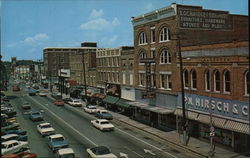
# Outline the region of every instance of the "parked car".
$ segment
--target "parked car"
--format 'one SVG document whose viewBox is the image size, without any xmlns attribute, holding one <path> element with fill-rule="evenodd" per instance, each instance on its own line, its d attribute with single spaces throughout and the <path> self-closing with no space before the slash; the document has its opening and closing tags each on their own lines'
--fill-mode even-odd
<svg viewBox="0 0 250 158">
<path fill-rule="evenodd" d="M 6 122 L 2 124 L 1 125 L 1 133 L 9 130 L 17 130 L 19 127 L 20 126 L 19 123 L 12 123 Z"/>
<path fill-rule="evenodd" d="M 92 113 L 90 114 L 95 113 L 98 111 L 97 107 L 92 105 L 87 105 L 89 106 L 84 107 L 84 111 L 88 113 Z"/>
<path fill-rule="evenodd" d="M 25 141 L 29 140 L 28 139 L 27 135 L 22 135 L 12 134 L 8 134 L 6 135 L 2 135 L 1 138 L 1 142 L 3 142 L 11 140 Z"/>
<path fill-rule="evenodd" d="M 54 98 L 57 99 L 62 99 L 61 93 L 59 92 L 54 92 L 50 95 Z"/>
<path fill-rule="evenodd" d="M 25 135 L 27 134 L 27 131 L 23 130 L 6 130 L 8 131 L 4 131 L 3 130 L 2 135 L 11 134 Z"/>
<path fill-rule="evenodd" d="M 43 120 L 43 116 L 41 112 L 31 112 L 30 115 L 30 119 L 33 121 L 42 121 Z"/>
<path fill-rule="evenodd" d="M 31 109 L 31 107 L 29 103 L 28 102 L 24 102 L 22 105 L 22 108 L 25 109 Z"/>
<path fill-rule="evenodd" d="M 95 127 L 101 130 L 102 131 L 110 131 L 114 130 L 114 125 L 109 122 L 108 120 L 104 119 L 98 119 L 94 120 L 91 120 L 91 124 Z"/>
<path fill-rule="evenodd" d="M 96 146 L 98 147 L 88 148 L 86 150 L 87 152 L 89 157 L 92 158 L 117 158 L 117 156 L 110 152 L 110 151 L 107 147 L 103 146 Z"/>
<path fill-rule="evenodd" d="M 55 151 L 61 148 L 65 148 L 68 147 L 69 144 L 68 143 L 65 139 L 62 134 L 54 134 L 47 137 L 47 139 L 48 146 L 49 146 L 51 150 L 52 148 L 52 151 Z"/>
<path fill-rule="evenodd" d="M 3 158 L 37 158 L 37 154 L 36 153 L 24 152 L 20 152 L 22 153 L 14 154 L 8 154 L 0 157 Z"/>
<path fill-rule="evenodd" d="M 79 99 L 74 99 L 70 98 L 72 99 L 67 103 L 70 105 L 76 107 L 82 107 L 82 104 Z"/>
<path fill-rule="evenodd" d="M 75 158 L 75 154 L 72 148 L 65 148 L 57 150 L 55 156 L 56 154 L 56 158 Z"/>
<path fill-rule="evenodd" d="M 28 142 L 19 141 L 15 140 L 9 140 L 11 141 L 3 142 L 1 144 L 1 154 L 3 155 L 15 153 L 25 151 L 29 149 Z"/>
<path fill-rule="evenodd" d="M 52 125 L 51 127 L 50 123 L 44 122 L 46 123 L 41 123 L 37 125 L 37 129 L 39 133 L 43 136 L 47 136 L 50 135 L 55 134 L 55 131 L 53 127 L 52 129 Z"/>
<path fill-rule="evenodd" d="M 105 119 L 112 120 L 113 118 L 113 117 L 110 113 L 109 114 L 107 110 L 98 110 L 95 114 L 96 117 L 101 119 Z"/>
<path fill-rule="evenodd" d="M 48 93 L 44 91 L 40 91 L 38 95 L 42 97 L 46 97 Z"/>
<path fill-rule="evenodd" d="M 64 105 L 64 101 L 62 100 L 55 100 L 54 99 L 53 104 L 59 106 L 63 106 Z"/>
<path fill-rule="evenodd" d="M 16 116 L 16 111 L 12 108 L 7 107 L 3 107 L 2 109 L 1 107 L 1 113 L 6 114 L 9 118 L 12 117 Z"/>
</svg>

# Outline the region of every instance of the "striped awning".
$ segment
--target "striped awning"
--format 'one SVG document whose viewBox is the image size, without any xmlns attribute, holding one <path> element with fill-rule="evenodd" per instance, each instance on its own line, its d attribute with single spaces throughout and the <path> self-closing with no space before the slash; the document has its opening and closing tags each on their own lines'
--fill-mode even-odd
<svg viewBox="0 0 250 158">
<path fill-rule="evenodd" d="M 225 124 L 224 128 L 232 130 L 237 132 L 244 133 L 250 135 L 250 124 L 248 123 L 244 123 L 231 120 L 227 120 L 226 124 Z"/>
</svg>

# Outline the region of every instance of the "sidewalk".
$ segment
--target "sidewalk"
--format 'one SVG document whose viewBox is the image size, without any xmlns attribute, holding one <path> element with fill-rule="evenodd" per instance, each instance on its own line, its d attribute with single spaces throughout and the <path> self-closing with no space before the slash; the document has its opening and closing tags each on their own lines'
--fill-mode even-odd
<svg viewBox="0 0 250 158">
<path fill-rule="evenodd" d="M 179 134 L 175 131 L 165 132 L 141 123 L 131 119 L 129 117 L 110 111 L 109 111 L 113 116 L 115 120 L 116 120 L 134 127 L 138 129 L 142 130 L 158 137 L 164 140 L 181 147 L 186 149 L 199 155 L 202 157 L 209 157 L 208 154 L 208 152 L 210 148 L 210 144 L 197 139 L 191 137 L 187 146 L 182 145 L 181 141 L 180 143 L 180 138 L 182 138 L 182 134 L 180 137 Z M 222 148 L 220 147 L 215 147 L 215 157 L 218 158 L 248 158 L 245 156 L 239 155 L 239 154 Z"/>
</svg>

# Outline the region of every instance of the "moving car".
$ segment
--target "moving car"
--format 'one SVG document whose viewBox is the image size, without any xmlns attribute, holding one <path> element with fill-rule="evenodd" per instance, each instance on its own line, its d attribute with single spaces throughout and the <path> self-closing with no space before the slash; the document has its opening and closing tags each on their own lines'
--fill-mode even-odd
<svg viewBox="0 0 250 158">
<path fill-rule="evenodd" d="M 82 102 L 81 104 L 80 100 L 76 99 L 72 99 L 72 97 L 70 101 L 68 101 L 69 106 L 70 105 L 76 107 L 82 107 Z"/>
<path fill-rule="evenodd" d="M 113 117 L 110 113 L 109 114 L 107 110 L 98 110 L 95 114 L 96 117 L 101 119 L 105 119 L 112 120 L 113 118 Z"/>
<path fill-rule="evenodd" d="M 62 100 L 55 100 L 54 99 L 53 104 L 59 106 L 63 106 L 64 105 L 64 101 Z"/>
<path fill-rule="evenodd" d="M 15 153 L 25 151 L 29 149 L 28 144 L 28 142 L 19 141 L 15 140 L 9 140 L 11 141 L 3 142 L 1 144 L 1 154 L 3 155 Z"/>
<path fill-rule="evenodd" d="M 22 106 L 23 109 L 31 109 L 31 107 L 29 103 L 28 102 L 24 102 Z"/>
<path fill-rule="evenodd" d="M 42 121 L 43 119 L 43 114 L 42 116 L 41 112 L 31 112 L 30 117 L 31 120 L 34 121 Z"/>
<path fill-rule="evenodd" d="M 28 139 L 27 135 L 22 135 L 12 134 L 8 134 L 6 135 L 2 135 L 1 138 L 1 142 L 5 142 L 11 140 L 25 141 L 29 140 Z"/>
<path fill-rule="evenodd" d="M 98 111 L 97 107 L 92 105 L 87 105 L 89 106 L 84 107 L 84 111 L 91 114 L 94 113 L 96 113 Z"/>
<path fill-rule="evenodd" d="M 44 91 L 40 91 L 38 95 L 42 97 L 46 97 L 48 93 Z"/>
<path fill-rule="evenodd" d="M 48 146 L 53 150 L 51 151 L 55 151 L 61 148 L 65 148 L 68 147 L 69 144 L 68 143 L 65 139 L 62 134 L 55 134 L 48 136 L 47 139 Z"/>
<path fill-rule="evenodd" d="M 109 122 L 108 120 L 104 119 L 99 119 L 95 120 L 91 120 L 91 124 L 95 127 L 101 130 L 102 131 L 109 131 L 114 130 L 114 125 Z"/>
<path fill-rule="evenodd" d="M 98 147 L 88 148 L 86 150 L 90 158 L 117 158 L 117 156 L 110 152 L 110 151 L 107 147 L 103 146 L 96 146 Z"/>
<path fill-rule="evenodd" d="M 47 136 L 50 135 L 55 134 L 55 131 L 53 127 L 52 129 L 52 125 L 51 127 L 50 123 L 44 122 L 46 123 L 41 123 L 37 125 L 37 129 L 39 133 L 43 136 Z"/>
<path fill-rule="evenodd" d="M 55 156 L 56 154 L 56 158 L 75 158 L 75 156 L 74 152 L 72 148 L 65 148 L 57 150 Z"/>
</svg>

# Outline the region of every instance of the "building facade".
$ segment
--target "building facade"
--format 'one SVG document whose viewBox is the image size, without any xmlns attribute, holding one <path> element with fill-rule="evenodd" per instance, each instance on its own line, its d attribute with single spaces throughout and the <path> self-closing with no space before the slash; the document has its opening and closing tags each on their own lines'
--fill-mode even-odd
<svg viewBox="0 0 250 158">
<path fill-rule="evenodd" d="M 244 80 L 244 74 L 248 74 L 248 68 L 245 62 L 250 59 L 246 57 L 247 44 L 249 40 L 248 23 L 248 16 L 238 15 L 232 15 L 225 11 L 219 11 L 207 10 L 197 6 L 189 6 L 173 4 L 169 6 L 136 17 L 132 17 L 132 22 L 134 29 L 134 51 L 135 56 L 134 65 L 136 102 L 130 104 L 136 107 L 134 113 L 136 119 L 148 124 L 164 129 L 169 130 L 178 128 L 176 120 L 176 116 L 181 116 L 180 105 L 181 85 L 179 56 L 178 52 L 182 53 L 184 57 L 191 58 L 191 61 L 184 61 L 183 66 L 184 84 L 185 94 L 194 97 L 198 97 L 195 95 L 207 96 L 208 93 L 204 92 L 200 86 L 205 86 L 201 79 L 205 75 L 200 71 L 206 67 L 201 64 L 211 62 L 213 66 L 213 71 L 217 70 L 216 72 L 215 81 L 219 78 L 222 83 L 214 82 L 217 90 L 210 96 L 216 98 L 234 100 L 238 102 L 246 102 L 244 95 L 240 96 L 235 94 L 239 92 L 239 87 L 249 83 L 233 81 L 233 77 L 237 74 L 243 74 L 242 81 Z M 193 49 L 190 56 L 185 56 L 184 50 L 191 49 L 191 46 L 196 47 L 196 51 L 201 52 L 207 47 L 214 47 L 214 49 L 207 50 L 206 56 L 198 55 Z M 249 128 L 246 133 L 240 135 L 243 139 L 249 136 Z M 193 67 L 186 67 L 186 62 L 190 64 L 192 60 Z M 185 78 L 185 75 L 193 76 L 193 80 Z M 234 51 L 239 52 L 238 56 L 231 55 Z M 250 110 L 243 105 L 244 112 Z M 235 84 L 228 88 L 229 82 Z M 243 120 L 248 126 L 250 121 Z M 228 76 L 231 76 L 230 81 L 228 81 Z M 199 115 L 205 111 L 199 111 Z M 229 129 L 231 133 L 235 129 Z M 232 143 L 230 147 L 235 149 Z M 232 92 L 227 94 L 228 89 Z M 226 80 L 226 84 L 221 81 Z M 246 90 L 239 93 L 243 94 Z"/>
</svg>

